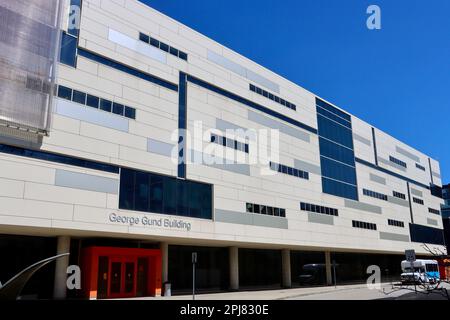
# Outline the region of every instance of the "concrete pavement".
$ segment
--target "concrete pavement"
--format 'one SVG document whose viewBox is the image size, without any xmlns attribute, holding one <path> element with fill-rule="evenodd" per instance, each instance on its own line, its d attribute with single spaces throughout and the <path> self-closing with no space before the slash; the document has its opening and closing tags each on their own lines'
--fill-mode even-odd
<svg viewBox="0 0 450 320">
<path fill-rule="evenodd" d="M 439 292 L 429 294 L 417 293 L 412 292 L 413 286 L 401 288 L 393 288 L 390 283 L 385 283 L 381 285 L 381 289 L 369 289 L 366 284 L 321 287 L 272 290 L 256 291 L 245 291 L 202 294 L 196 295 L 196 300 L 364 300 L 387 299 L 392 300 L 415 299 L 444 299 L 443 293 Z M 154 300 L 191 300 L 193 295 L 180 295 L 169 297 L 133 298 L 139 300 L 151 299 Z M 440 285 L 450 291 L 450 284 Z"/>
</svg>

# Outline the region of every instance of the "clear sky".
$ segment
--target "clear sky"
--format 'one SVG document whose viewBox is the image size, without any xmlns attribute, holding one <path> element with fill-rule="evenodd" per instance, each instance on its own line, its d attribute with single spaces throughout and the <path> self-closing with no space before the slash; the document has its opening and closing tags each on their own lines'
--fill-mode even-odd
<svg viewBox="0 0 450 320">
<path fill-rule="evenodd" d="M 144 0 L 150 6 L 179 21 L 337 105 L 358 117 L 439 161 L 444 183 L 450 183 L 450 0 L 340 0 Z M 366 26 L 366 9 L 371 3 L 381 7 L 381 30 L 369 30 Z"/>
</svg>

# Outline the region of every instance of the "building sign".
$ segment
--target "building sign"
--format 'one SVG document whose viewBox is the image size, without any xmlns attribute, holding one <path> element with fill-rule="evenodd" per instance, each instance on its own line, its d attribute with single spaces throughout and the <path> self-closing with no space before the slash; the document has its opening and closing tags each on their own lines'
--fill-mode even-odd
<svg viewBox="0 0 450 320">
<path fill-rule="evenodd" d="M 149 217 L 144 215 L 139 217 L 135 216 L 119 215 L 116 213 L 110 213 L 109 216 L 109 221 L 113 223 L 124 224 L 131 226 L 136 226 L 153 227 L 174 229 L 190 231 L 191 229 L 191 223 L 180 219 L 166 218 L 155 218 Z"/>
</svg>

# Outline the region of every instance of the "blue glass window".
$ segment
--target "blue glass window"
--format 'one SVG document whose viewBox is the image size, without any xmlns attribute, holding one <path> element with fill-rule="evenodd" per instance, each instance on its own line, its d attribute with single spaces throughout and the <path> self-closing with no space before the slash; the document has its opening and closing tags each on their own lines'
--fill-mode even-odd
<svg viewBox="0 0 450 320">
<path fill-rule="evenodd" d="M 87 106 L 95 108 L 99 108 L 99 98 L 95 96 L 87 94 Z"/>
<path fill-rule="evenodd" d="M 344 163 L 354 167 L 355 163 L 354 151 L 321 137 L 319 137 L 319 144 L 320 152 L 321 156 L 324 156 Z"/>
<path fill-rule="evenodd" d="M 326 193 L 345 198 L 356 200 L 358 199 L 358 194 L 357 187 L 353 185 L 348 184 L 334 180 L 329 179 L 325 177 L 322 177 L 322 188 L 324 193 Z"/>
<path fill-rule="evenodd" d="M 187 53 L 180 51 L 179 52 L 179 58 L 186 61 L 188 60 L 188 57 Z"/>
<path fill-rule="evenodd" d="M 100 101 L 100 109 L 108 112 L 111 112 L 112 108 L 112 102 L 110 100 L 102 99 Z"/>
<path fill-rule="evenodd" d="M 343 126 L 319 114 L 318 115 L 318 125 L 319 135 L 342 145 L 351 149 L 353 149 L 353 138 L 351 129 Z"/>
<path fill-rule="evenodd" d="M 322 186 L 323 192 L 341 197 L 358 200 L 357 183 L 353 145 L 353 136 L 351 126 L 351 117 L 343 112 L 319 99 L 316 97 L 316 102 L 319 142 L 319 147 L 321 158 Z"/>
<path fill-rule="evenodd" d="M 139 33 L 139 40 L 143 41 L 144 42 L 149 43 L 150 41 L 150 37 L 147 35 L 143 33 Z"/>
<path fill-rule="evenodd" d="M 131 108 L 127 106 L 125 106 L 125 117 L 132 119 L 135 119 L 136 117 L 136 110 L 133 108 Z"/>
<path fill-rule="evenodd" d="M 6 145 L 0 144 L 0 152 L 8 154 L 36 159 L 69 165 L 103 171 L 113 173 L 119 173 L 119 168 L 115 166 L 111 165 L 83 159 L 51 153 L 43 151 L 39 151 Z"/>
<path fill-rule="evenodd" d="M 124 114 L 124 106 L 121 104 L 117 103 L 113 103 L 113 110 L 112 110 L 114 114 L 121 115 L 123 116 Z"/>
<path fill-rule="evenodd" d="M 159 48 L 164 51 L 167 52 L 169 52 L 169 46 L 166 44 L 162 42 L 160 42 L 160 46 Z"/>
<path fill-rule="evenodd" d="M 441 245 L 445 245 L 443 230 L 441 229 L 424 226 L 410 223 L 410 229 L 411 241 L 421 243 Z"/>
<path fill-rule="evenodd" d="M 150 39 L 150 45 L 151 45 L 155 47 L 159 48 L 160 44 L 160 43 L 157 39 L 151 38 Z"/>
<path fill-rule="evenodd" d="M 321 163 L 322 175 L 326 177 L 330 178 L 344 182 L 354 185 L 356 185 L 356 172 L 355 168 L 342 163 L 337 162 L 333 160 L 323 157 L 321 157 Z"/>
<path fill-rule="evenodd" d="M 249 84 L 249 90 L 254 92 L 267 98 L 280 104 L 289 108 L 293 110 L 296 110 L 296 105 L 292 103 L 286 101 L 277 96 L 252 84 Z"/>
<path fill-rule="evenodd" d="M 178 50 L 172 47 L 171 46 L 169 51 L 170 53 L 171 54 L 175 56 L 178 57 L 179 52 L 178 51 Z"/>
<path fill-rule="evenodd" d="M 120 182 L 119 209 L 166 214 L 207 219 L 212 219 L 212 185 L 187 180 L 183 180 L 151 173 L 122 168 Z"/>
<path fill-rule="evenodd" d="M 73 94 L 72 101 L 85 105 L 86 103 L 86 93 L 75 90 L 73 90 Z"/>
<path fill-rule="evenodd" d="M 77 45 L 77 38 L 68 34 L 64 32 L 62 32 L 61 41 L 60 62 L 69 66 L 76 67 Z"/>
<path fill-rule="evenodd" d="M 73 99 L 72 98 L 72 89 L 69 88 L 64 86 L 58 86 L 58 97 L 61 98 L 69 100 Z"/>
</svg>

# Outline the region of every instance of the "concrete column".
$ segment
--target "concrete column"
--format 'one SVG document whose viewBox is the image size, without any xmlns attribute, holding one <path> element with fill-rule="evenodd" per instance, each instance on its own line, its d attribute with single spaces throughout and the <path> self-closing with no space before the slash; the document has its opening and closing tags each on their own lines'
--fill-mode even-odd
<svg viewBox="0 0 450 320">
<path fill-rule="evenodd" d="M 55 272 L 54 281 L 54 290 L 53 295 L 54 299 L 66 299 L 67 279 L 67 268 L 69 265 L 69 256 L 65 256 L 56 260 Z M 57 255 L 70 252 L 70 237 L 66 236 L 59 236 L 57 239 Z"/>
<path fill-rule="evenodd" d="M 292 287 L 291 276 L 291 267 L 290 254 L 290 250 L 288 249 L 283 249 L 282 252 L 282 283 L 283 287 L 288 288 Z"/>
<path fill-rule="evenodd" d="M 325 261 L 326 273 L 326 277 L 327 285 L 333 285 L 332 273 L 331 254 L 329 251 L 326 251 L 325 254 Z"/>
<path fill-rule="evenodd" d="M 230 247 L 229 250 L 229 260 L 230 286 L 230 290 L 239 290 L 239 251 L 238 247 Z"/>
<path fill-rule="evenodd" d="M 162 285 L 163 283 L 168 281 L 168 243 L 164 242 L 163 241 L 160 245 L 161 254 L 162 262 Z"/>
</svg>

